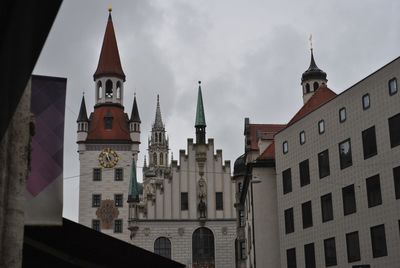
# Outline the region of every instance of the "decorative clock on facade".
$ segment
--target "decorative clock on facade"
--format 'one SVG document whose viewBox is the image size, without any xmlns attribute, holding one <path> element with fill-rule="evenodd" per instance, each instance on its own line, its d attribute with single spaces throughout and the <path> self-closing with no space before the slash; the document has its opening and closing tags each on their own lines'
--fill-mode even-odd
<svg viewBox="0 0 400 268">
<path fill-rule="evenodd" d="M 113 150 L 110 148 L 106 148 L 102 150 L 102 151 L 99 155 L 98 159 L 100 164 L 103 168 L 111 168 L 115 166 L 118 162 L 119 158 L 118 154 Z"/>
</svg>

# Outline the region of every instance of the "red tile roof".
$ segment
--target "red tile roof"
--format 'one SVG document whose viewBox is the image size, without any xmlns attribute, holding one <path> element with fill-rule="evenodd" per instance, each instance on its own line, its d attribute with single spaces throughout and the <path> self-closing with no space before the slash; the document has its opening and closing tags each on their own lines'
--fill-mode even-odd
<svg viewBox="0 0 400 268">
<path fill-rule="evenodd" d="M 305 116 L 318 108 L 329 101 L 337 96 L 337 94 L 331 90 L 325 85 L 321 85 L 315 92 L 314 94 L 303 106 L 294 116 L 289 122 L 288 125 L 289 126 L 293 124 Z"/>
<path fill-rule="evenodd" d="M 287 126 L 283 124 L 249 124 L 250 137 L 250 143 L 251 141 L 250 148 L 252 150 L 258 150 L 258 140 L 260 139 L 273 140 L 273 136 L 278 132 Z"/>
<path fill-rule="evenodd" d="M 87 138 L 87 142 L 108 141 L 112 140 L 118 142 L 131 142 L 129 129 L 128 116 L 124 112 L 123 107 L 108 105 L 104 105 L 96 107 L 90 117 L 89 129 Z M 112 116 L 112 129 L 105 129 L 104 118 L 107 114 L 107 116 Z"/>
<path fill-rule="evenodd" d="M 114 76 L 123 79 L 125 82 L 125 75 L 122 69 L 119 54 L 117 43 L 112 20 L 110 12 L 108 19 L 102 46 L 101 53 L 99 59 L 98 65 L 95 73 L 94 74 L 94 80 L 102 76 Z"/>
<path fill-rule="evenodd" d="M 258 160 L 262 160 L 275 159 L 275 142 L 273 141 L 264 151 L 257 159 Z"/>
</svg>

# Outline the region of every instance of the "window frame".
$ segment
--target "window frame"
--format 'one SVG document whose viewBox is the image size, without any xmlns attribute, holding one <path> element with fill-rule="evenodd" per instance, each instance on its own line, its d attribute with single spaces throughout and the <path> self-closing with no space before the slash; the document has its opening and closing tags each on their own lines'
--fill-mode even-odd
<svg viewBox="0 0 400 268">
<path fill-rule="evenodd" d="M 382 203 L 382 194 L 380 182 L 380 178 L 379 174 L 377 174 L 366 179 L 366 187 L 368 204 L 368 208 L 370 208 L 381 205 Z M 370 188 L 374 186 L 379 188 L 376 189 Z"/>
<path fill-rule="evenodd" d="M 282 171 L 282 181 L 283 195 L 290 193 L 293 190 L 292 183 L 291 168 L 285 169 L 287 170 Z M 284 176 L 287 174 L 288 174 L 288 176 Z"/>
<path fill-rule="evenodd" d="M 319 177 L 320 179 L 325 178 L 325 177 L 330 176 L 330 165 L 329 154 L 329 150 L 327 149 L 319 153 L 318 154 L 318 163 Z M 322 157 L 323 156 L 325 155 L 326 152 L 326 160 L 328 164 L 327 166 L 327 170 L 323 173 L 321 168 L 322 160 L 323 160 Z"/>
<path fill-rule="evenodd" d="M 98 207 L 100 207 L 102 198 L 102 195 L 100 194 L 92 194 L 92 206 L 93 208 Z"/>
<path fill-rule="evenodd" d="M 313 222 L 312 207 L 312 203 L 310 199 L 309 201 L 302 203 L 301 208 L 302 213 L 302 217 L 303 229 L 305 229 L 309 228 L 313 226 Z"/>
<path fill-rule="evenodd" d="M 305 144 L 306 140 L 305 130 L 304 132 L 304 130 L 300 132 L 299 135 L 299 139 L 300 145 L 301 145 Z"/>
<path fill-rule="evenodd" d="M 286 250 L 286 254 L 287 268 L 295 268 L 297 267 L 296 252 L 296 248 L 291 248 Z"/>
<path fill-rule="evenodd" d="M 115 207 L 123 207 L 123 194 L 114 194 L 114 199 Z"/>
<path fill-rule="evenodd" d="M 188 192 L 181 192 L 180 199 L 180 207 L 181 211 L 188 211 L 189 207 L 188 200 Z"/>
<path fill-rule="evenodd" d="M 398 88 L 397 79 L 398 78 L 394 77 L 388 81 L 388 87 L 389 95 L 391 96 L 395 95 L 398 91 Z M 395 91 L 392 91 L 391 82 L 395 81 L 393 82 L 395 82 Z"/>
<path fill-rule="evenodd" d="M 360 249 L 359 236 L 358 231 L 353 231 L 355 232 L 347 233 L 346 236 L 346 245 L 347 257 L 348 263 L 356 262 L 361 260 L 361 254 Z M 350 250 L 353 251 L 349 246 L 350 242 L 352 243 L 354 242 L 355 249 L 354 252 L 350 252 Z M 351 253 L 355 253 L 356 254 L 351 254 Z"/>
<path fill-rule="evenodd" d="M 352 184 L 342 188 L 342 195 L 343 211 L 343 215 L 345 216 L 353 214 L 357 212 L 357 205 L 355 189 L 354 184 Z M 347 198 L 345 198 L 345 195 L 350 193 L 349 189 L 353 190 L 350 192 L 354 193 L 350 196 L 346 196 Z M 352 197 L 351 200 L 348 197 Z M 346 201 L 347 199 L 347 203 Z"/>
<path fill-rule="evenodd" d="M 318 130 L 319 134 L 321 134 L 325 133 L 325 122 L 324 120 L 320 120 L 318 123 Z"/>
<path fill-rule="evenodd" d="M 397 114 L 393 116 L 388 119 L 389 131 L 390 142 L 391 148 L 393 148 L 400 145 L 400 113 Z M 395 128 L 396 126 L 397 128 L 397 129 Z M 398 131 L 398 133 L 395 132 Z"/>
<path fill-rule="evenodd" d="M 377 258 L 386 256 L 388 255 L 387 246 L 386 236 L 385 229 L 385 225 L 383 224 L 382 224 L 370 227 L 371 245 L 373 258 Z M 383 244 L 382 248 L 378 245 L 381 241 Z M 378 231 L 382 231 L 382 233 L 377 233 Z"/>
<path fill-rule="evenodd" d="M 299 163 L 299 170 L 300 186 L 303 187 L 310 184 L 310 176 L 309 163 L 309 159 L 306 159 Z"/>
<path fill-rule="evenodd" d="M 114 171 L 114 180 L 117 181 L 123 181 L 123 175 L 124 171 L 123 173 L 124 169 L 122 168 L 115 168 Z"/>
<path fill-rule="evenodd" d="M 224 210 L 223 201 L 223 192 L 216 192 L 215 195 L 215 207 L 217 211 L 219 211 Z"/>
<path fill-rule="evenodd" d="M 114 233 L 122 233 L 123 231 L 123 220 L 121 219 L 115 219 L 114 222 Z"/>
<path fill-rule="evenodd" d="M 335 266 L 337 265 L 337 259 L 336 244 L 335 237 L 331 237 L 331 238 L 324 239 L 324 249 L 325 265 L 326 267 Z M 328 253 L 333 253 L 332 256 L 328 256 L 330 255 L 332 255 Z"/>
<path fill-rule="evenodd" d="M 398 166 L 393 168 L 393 177 L 395 193 L 395 198 L 396 200 L 400 199 L 400 166 Z"/>
<path fill-rule="evenodd" d="M 93 168 L 93 181 L 101 181 L 102 179 L 102 169 L 100 168 Z"/>
<path fill-rule="evenodd" d="M 289 142 L 285 141 L 282 143 L 282 146 L 283 154 L 287 154 L 289 149 L 288 147 L 288 143 Z"/>
<path fill-rule="evenodd" d="M 339 109 L 339 122 L 341 123 L 345 122 L 347 118 L 347 114 L 346 107 L 343 107 Z M 342 114 L 344 117 L 345 118 L 342 118 Z M 343 114 L 342 113 L 343 111 Z"/>
<path fill-rule="evenodd" d="M 334 213 L 333 206 L 332 193 L 328 193 L 320 197 L 321 201 L 321 212 L 322 222 L 324 223 L 330 221 L 334 219 Z"/>
<path fill-rule="evenodd" d="M 316 268 L 315 248 L 315 247 L 314 243 L 304 244 L 304 254 L 305 268 Z"/>
<path fill-rule="evenodd" d="M 353 163 L 352 162 L 352 158 L 351 141 L 349 137 L 348 139 L 347 139 L 343 141 L 338 144 L 339 152 L 340 167 L 341 169 L 342 170 L 346 168 L 351 167 Z M 348 143 L 349 149 L 349 161 L 348 161 L 344 158 L 345 156 L 341 151 L 342 148 L 340 147 L 345 144 Z"/>
<path fill-rule="evenodd" d="M 289 208 L 284 211 L 285 227 L 285 234 L 289 234 L 295 232 L 294 217 L 294 210 L 292 206 L 291 208 Z"/>
<path fill-rule="evenodd" d="M 156 238 L 153 244 L 154 253 L 161 256 L 166 258 L 171 259 L 172 253 L 172 244 L 170 239 L 164 236 L 159 236 L 161 237 Z"/>
<path fill-rule="evenodd" d="M 363 152 L 364 160 L 365 160 L 374 156 L 377 155 L 378 152 L 377 147 L 376 134 L 375 125 L 374 125 L 362 131 L 362 138 Z M 373 144 L 372 148 L 371 146 L 370 148 L 370 144 Z"/>
<path fill-rule="evenodd" d="M 367 93 L 363 95 L 362 98 L 362 104 L 363 110 L 365 110 L 369 109 L 371 105 L 371 101 L 369 93 Z M 366 103 L 366 100 L 368 100 L 368 103 Z"/>
<path fill-rule="evenodd" d="M 96 231 L 100 231 L 101 229 L 100 224 L 100 220 L 98 219 L 92 219 L 92 229 Z"/>
</svg>

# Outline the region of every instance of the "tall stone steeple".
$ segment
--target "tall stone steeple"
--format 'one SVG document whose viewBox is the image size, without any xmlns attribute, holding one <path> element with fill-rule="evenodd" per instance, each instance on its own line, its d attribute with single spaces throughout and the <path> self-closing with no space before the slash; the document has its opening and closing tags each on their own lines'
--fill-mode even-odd
<svg viewBox="0 0 400 268">
<path fill-rule="evenodd" d="M 323 70 L 319 69 L 315 62 L 313 52 L 313 48 L 311 48 L 311 59 L 309 68 L 305 71 L 302 75 L 301 83 L 303 92 L 303 100 L 304 104 L 308 101 L 315 92 L 321 85 L 325 85 L 325 87 L 328 80 L 327 79 L 327 75 Z"/>
<path fill-rule="evenodd" d="M 199 81 L 198 95 L 197 102 L 196 117 L 195 121 L 196 135 L 196 143 L 199 144 L 205 144 L 206 130 L 206 123 L 204 110 L 203 103 L 201 87 L 201 81 Z"/>
<path fill-rule="evenodd" d="M 149 155 L 149 167 L 164 168 L 168 166 L 168 161 L 169 141 L 166 135 L 165 126 L 162 120 L 161 110 L 160 106 L 159 95 L 157 95 L 157 102 L 156 109 L 155 118 L 154 122 L 152 126 L 151 136 L 149 140 L 149 149 L 148 147 Z"/>
</svg>

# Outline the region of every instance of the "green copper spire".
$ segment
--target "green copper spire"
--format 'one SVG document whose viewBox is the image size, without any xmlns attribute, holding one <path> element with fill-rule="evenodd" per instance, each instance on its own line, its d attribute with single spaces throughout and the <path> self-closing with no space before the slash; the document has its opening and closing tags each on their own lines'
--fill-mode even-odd
<svg viewBox="0 0 400 268">
<path fill-rule="evenodd" d="M 139 189 L 137 180 L 136 169 L 136 165 L 134 157 L 132 160 L 132 165 L 131 176 L 130 180 L 128 198 L 128 202 L 139 202 Z"/>
<path fill-rule="evenodd" d="M 201 81 L 199 81 L 198 95 L 197 104 L 196 116 L 195 123 L 195 127 L 206 127 L 206 123 L 204 110 L 203 103 L 201 87 Z"/>
</svg>

